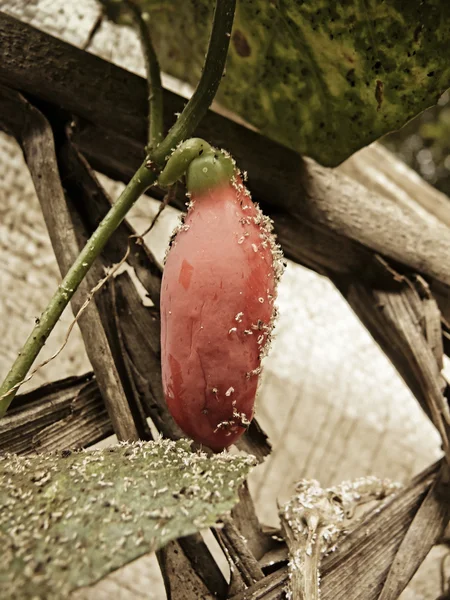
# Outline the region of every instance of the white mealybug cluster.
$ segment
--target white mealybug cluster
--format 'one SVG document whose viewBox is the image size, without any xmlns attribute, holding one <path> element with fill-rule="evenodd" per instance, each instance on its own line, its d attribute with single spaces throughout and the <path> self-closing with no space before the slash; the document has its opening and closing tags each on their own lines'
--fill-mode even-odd
<svg viewBox="0 0 450 600">
<path fill-rule="evenodd" d="M 267 301 L 273 306 L 272 317 L 269 324 L 264 326 L 264 343 L 260 349 L 260 360 L 268 354 L 272 337 L 272 332 L 278 313 L 277 309 L 274 305 L 276 298 L 276 288 L 280 280 L 286 266 L 282 250 L 280 246 L 276 241 L 273 231 L 273 221 L 262 212 L 258 203 L 254 203 L 256 213 L 255 217 L 245 216 L 238 219 L 244 228 L 252 222 L 259 227 L 260 231 L 261 247 L 264 249 L 270 248 L 274 273 L 275 285 L 275 291 L 271 295 L 267 289 Z M 242 181 L 247 181 L 246 173 L 238 172 L 239 177 L 235 177 L 232 182 L 239 195 L 251 200 L 251 194 Z M 238 238 L 238 244 L 244 243 L 245 239 L 248 235 L 247 231 Z M 252 244 L 252 249 L 256 254 L 259 250 L 257 244 Z M 263 304 L 265 302 L 265 298 L 259 296 L 258 301 Z M 249 209 L 249 205 L 243 203 L 242 210 Z M 260 346 L 262 341 L 259 336 L 258 343 Z M 248 335 L 248 329 L 244 332 Z M 226 152 L 225 156 L 230 156 Z"/>
<path fill-rule="evenodd" d="M 382 499 L 396 492 L 402 487 L 400 484 L 370 476 L 344 483 L 324 490 L 316 480 L 301 480 L 296 487 L 296 493 L 287 503 L 280 507 L 279 512 L 282 532 L 287 544 L 289 553 L 289 579 L 286 598 L 320 598 L 320 564 L 324 555 L 335 550 L 338 540 L 354 513 L 355 507 L 370 500 Z"/>
</svg>

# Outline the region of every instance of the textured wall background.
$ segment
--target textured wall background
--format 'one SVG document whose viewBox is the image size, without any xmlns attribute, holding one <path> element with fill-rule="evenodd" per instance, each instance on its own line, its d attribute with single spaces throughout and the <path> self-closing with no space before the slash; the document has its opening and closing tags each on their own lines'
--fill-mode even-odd
<svg viewBox="0 0 450 600">
<path fill-rule="evenodd" d="M 284 499 L 291 493 L 293 483 L 301 478 L 316 478 L 324 485 L 367 474 L 404 481 L 439 457 L 439 438 L 418 405 L 391 365 L 329 281 L 290 262 L 279 290 L 280 317 L 271 353 L 266 362 L 256 415 L 273 443 L 273 454 L 256 471 L 250 482 L 261 519 L 276 525 L 276 498 Z M 3 258 L 0 268 L 0 375 L 4 374 L 58 282 L 59 274 L 31 181 L 16 142 L 0 134 L 0 246 Z M 84 47 L 100 10 L 94 0 L 79 0 L 67 3 L 62 0 L 2 1 L 1 9 L 73 44 Z M 76 593 L 76 598 L 91 599 L 165 598 L 154 557 L 145 557 L 106 578 L 93 589 Z M 142 75 L 144 70 L 134 32 L 103 23 L 88 49 Z M 36 375 L 27 387 L 36 387 L 44 382 L 87 371 L 90 367 L 78 331 L 74 331 L 64 353 Z M 439 595 L 438 565 L 445 549 L 437 548 L 404 595 L 405 600 L 431 600 Z M 170 209 L 165 212 L 147 242 L 161 260 L 177 213 Z M 144 198 L 133 211 L 132 221 L 138 231 L 144 231 L 158 204 Z M 67 311 L 46 347 L 43 356 L 48 356 L 61 345 L 72 316 Z M 114 198 L 122 185 L 100 177 Z M 175 87 L 173 80 L 166 79 L 166 84 Z"/>
</svg>

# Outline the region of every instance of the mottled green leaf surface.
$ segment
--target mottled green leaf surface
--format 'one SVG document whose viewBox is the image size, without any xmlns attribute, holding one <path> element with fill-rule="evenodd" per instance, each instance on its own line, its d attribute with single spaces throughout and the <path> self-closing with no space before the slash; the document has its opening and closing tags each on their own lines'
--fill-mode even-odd
<svg viewBox="0 0 450 600">
<path fill-rule="evenodd" d="M 52 454 L 24 457 L 12 455 L 0 457 L 0 598 L 11 599 L 66 599 L 70 590 L 93 583 L 109 572 L 147 552 L 157 549 L 172 539 L 189 534 L 214 524 L 220 516 L 228 512 L 237 500 L 237 490 L 254 463 L 253 457 L 237 457 L 222 453 L 213 457 L 191 451 L 187 441 L 164 441 L 121 445 L 102 450 Z"/>
<path fill-rule="evenodd" d="M 327 165 L 335 166 L 358 149 L 403 124 L 427 107 L 434 104 L 441 93 L 450 86 L 450 2 L 446 0 L 362 0 L 338 2 L 333 0 L 238 0 L 227 69 L 218 97 L 222 104 L 237 113 L 270 137 Z M 153 34 L 163 69 L 175 76 L 194 84 L 198 81 L 208 38 L 214 1 L 208 0 L 138 0 L 151 14 Z"/>
</svg>

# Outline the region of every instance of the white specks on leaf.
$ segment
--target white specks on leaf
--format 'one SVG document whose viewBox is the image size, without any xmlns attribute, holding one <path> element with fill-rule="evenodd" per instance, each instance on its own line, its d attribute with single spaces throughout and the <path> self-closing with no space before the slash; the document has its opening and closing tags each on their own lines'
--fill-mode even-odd
<svg viewBox="0 0 450 600">
<path fill-rule="evenodd" d="M 227 513 L 237 500 L 237 490 L 255 461 L 253 457 L 238 457 L 223 453 L 212 456 L 192 451 L 188 441 L 158 440 L 154 442 L 122 443 L 108 449 L 73 452 L 68 455 L 56 453 L 25 457 L 10 455 L 0 455 L 0 538 L 5 540 L 0 575 L 2 582 L 2 596 L 15 599 L 37 596 L 52 600 L 69 596 L 72 590 L 92 583 L 113 570 L 147 552 L 152 551 L 171 540 L 214 524 L 218 517 Z M 40 564 L 46 564 L 45 572 L 40 571 Z"/>
</svg>

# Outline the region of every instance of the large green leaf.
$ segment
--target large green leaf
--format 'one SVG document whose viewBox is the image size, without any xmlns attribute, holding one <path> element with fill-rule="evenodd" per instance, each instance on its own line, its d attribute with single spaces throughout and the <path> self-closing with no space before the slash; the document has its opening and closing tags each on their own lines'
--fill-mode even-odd
<svg viewBox="0 0 450 600">
<path fill-rule="evenodd" d="M 222 104 L 237 113 L 270 137 L 327 165 L 335 166 L 358 149 L 403 124 L 436 101 L 440 94 L 450 86 L 450 2 L 446 0 L 362 0 L 338 2 L 331 0 L 238 0 L 227 70 L 218 97 Z M 163 70 L 194 84 L 198 81 L 208 39 L 214 2 L 209 0 L 138 0 L 151 15 L 152 31 Z"/>
<path fill-rule="evenodd" d="M 105 450 L 60 453 L 24 457 L 13 455 L 0 456 L 0 582 L 1 598 L 10 599 L 65 598 L 71 590 L 93 583 L 104 575 L 143 554 L 156 549 L 171 540 L 210 526 L 231 509 L 237 500 L 237 490 L 254 463 L 253 457 L 238 457 L 223 453 L 212 457 L 202 453 L 192 453 L 187 441 L 165 441 L 119 445 Z"/>
</svg>

